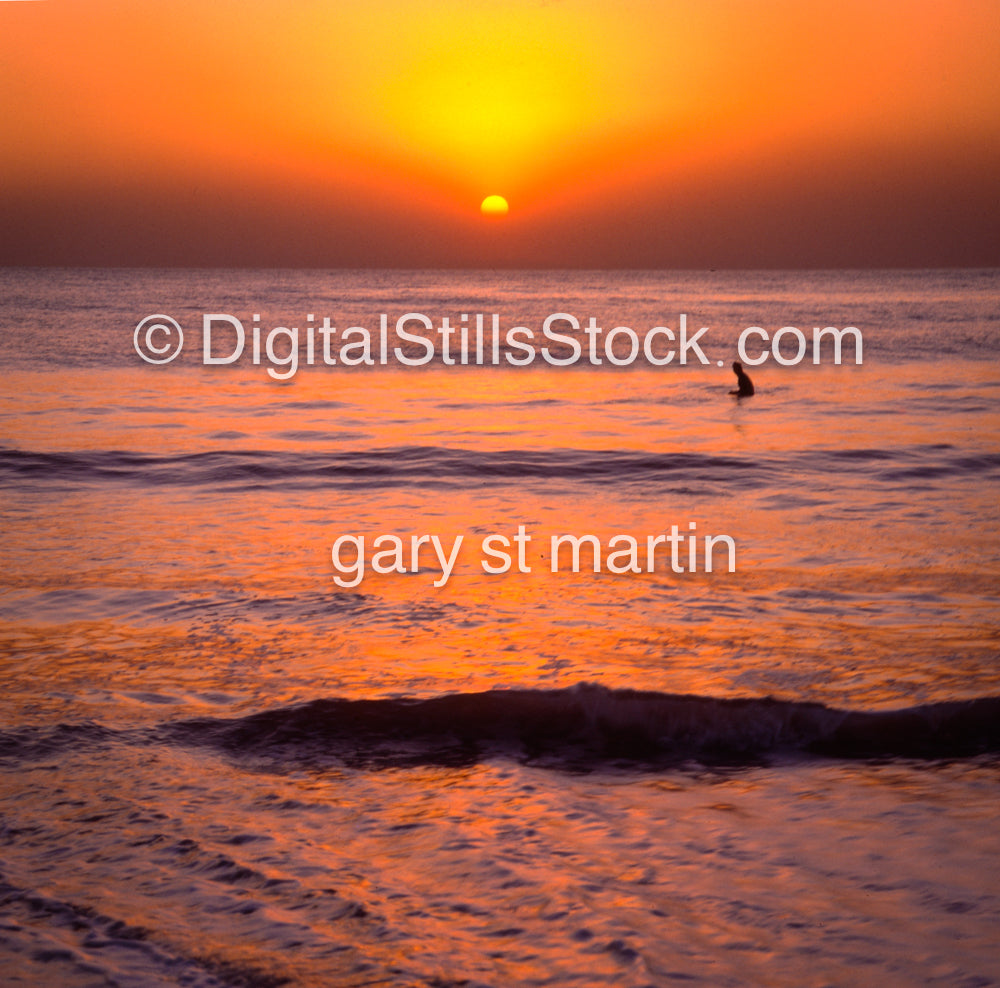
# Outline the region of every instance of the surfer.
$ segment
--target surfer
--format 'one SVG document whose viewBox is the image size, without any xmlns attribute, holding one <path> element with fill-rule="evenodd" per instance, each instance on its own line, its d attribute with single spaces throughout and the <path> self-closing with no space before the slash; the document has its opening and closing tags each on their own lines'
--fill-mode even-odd
<svg viewBox="0 0 1000 988">
<path fill-rule="evenodd" d="M 733 370 L 737 377 L 738 388 L 729 392 L 729 394 L 739 397 L 745 397 L 754 395 L 755 391 L 753 383 L 743 369 L 741 362 L 735 361 L 732 365 Z"/>
</svg>

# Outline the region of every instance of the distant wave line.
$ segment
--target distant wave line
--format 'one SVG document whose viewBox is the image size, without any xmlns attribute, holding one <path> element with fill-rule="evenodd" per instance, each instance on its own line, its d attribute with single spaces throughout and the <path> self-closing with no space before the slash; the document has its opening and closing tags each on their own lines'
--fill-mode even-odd
<svg viewBox="0 0 1000 988">
<path fill-rule="evenodd" d="M 364 767 L 420 763 L 473 763 L 489 757 L 511 757 L 557 768 L 582 769 L 612 762 L 665 767 L 685 763 L 749 765 L 774 756 L 798 757 L 947 759 L 1000 752 L 1000 696 L 940 702 L 893 710 L 867 712 L 836 709 L 819 703 L 762 698 L 724 699 L 693 695 L 678 695 L 581 684 L 563 689 L 507 689 L 442 695 L 430 698 L 323 699 L 234 718 L 199 718 L 165 723 L 155 728 L 119 732 L 91 723 L 0 732 L 0 757 L 19 760 L 46 757 L 64 747 L 104 746 L 114 742 L 207 747 L 236 760 L 265 760 L 275 766 L 334 761 Z"/>
<path fill-rule="evenodd" d="M 159 486 L 203 486 L 242 489 L 360 486 L 376 480 L 379 486 L 421 483 L 437 486 L 480 480 L 558 479 L 628 483 L 668 476 L 687 482 L 745 489 L 769 486 L 784 475 L 794 475 L 799 487 L 805 475 L 828 477 L 831 472 L 859 474 L 872 481 L 893 484 L 920 478 L 974 476 L 981 480 L 1000 471 L 1000 453 L 974 453 L 943 445 L 888 449 L 800 450 L 754 458 L 710 453 L 559 448 L 483 451 L 431 446 L 410 446 L 338 451 L 216 450 L 161 456 L 124 450 L 45 452 L 0 447 L 0 482 L 79 484 L 113 482 Z"/>
</svg>

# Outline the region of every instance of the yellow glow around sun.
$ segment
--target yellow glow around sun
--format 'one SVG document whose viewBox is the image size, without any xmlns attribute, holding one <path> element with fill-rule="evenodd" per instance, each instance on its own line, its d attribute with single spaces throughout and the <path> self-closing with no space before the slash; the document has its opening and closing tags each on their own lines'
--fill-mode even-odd
<svg viewBox="0 0 1000 988">
<path fill-rule="evenodd" d="M 383 9 L 383 16 L 371 29 L 383 39 L 375 53 L 363 42 L 358 46 L 379 63 L 346 78 L 352 87 L 357 79 L 376 79 L 374 90 L 349 106 L 359 114 L 359 126 L 386 157 L 397 157 L 439 180 L 464 199 L 481 183 L 517 194 L 519 209 L 547 193 L 552 169 L 575 171 L 581 156 L 602 147 L 620 154 L 619 133 L 643 125 L 649 101 L 671 88 L 660 83 L 659 73 L 636 68 L 634 29 L 595 0 L 546 5 L 530 0 L 500 3 L 496 0 L 377 0 L 363 9 Z M 345 94 L 338 91 L 337 114 L 345 113 Z M 659 46 L 655 53 L 655 65 L 670 55 Z M 391 4 L 395 17 L 384 17 L 385 4 Z M 681 71 L 674 60 L 670 72 Z M 393 25 L 388 36 L 384 24 Z"/>
<path fill-rule="evenodd" d="M 489 195 L 481 203 L 481 211 L 484 216 L 502 216 L 507 214 L 509 210 L 508 202 L 504 197 L 497 195 Z"/>
</svg>

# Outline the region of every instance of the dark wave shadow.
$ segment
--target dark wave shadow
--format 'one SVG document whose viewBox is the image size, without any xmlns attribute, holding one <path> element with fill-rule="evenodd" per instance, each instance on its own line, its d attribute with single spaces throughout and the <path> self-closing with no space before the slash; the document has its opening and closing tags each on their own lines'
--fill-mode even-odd
<svg viewBox="0 0 1000 988">
<path fill-rule="evenodd" d="M 728 699 L 627 690 L 583 684 L 561 690 L 499 690 L 445 695 L 427 699 L 395 698 L 364 700 L 329 698 L 234 718 L 200 718 L 165 722 L 154 728 L 117 731 L 89 722 L 0 731 L 0 757 L 10 764 L 52 757 L 65 750 L 104 749 L 116 743 L 145 746 L 162 744 L 211 749 L 238 763 L 278 772 L 291 767 L 341 765 L 360 768 L 401 767 L 421 764 L 468 765 L 498 757 L 560 770 L 587 771 L 610 766 L 653 770 L 680 766 L 743 767 L 813 758 L 950 760 L 1000 752 L 1000 697 L 993 696 L 873 712 L 840 710 L 820 704 L 769 699 Z"/>
<path fill-rule="evenodd" d="M 820 704 L 762 699 L 718 699 L 581 685 L 563 690 L 498 690 L 425 699 L 319 700 L 297 706 L 270 710 L 233 720 L 199 719 L 171 724 L 166 735 L 177 744 L 210 746 L 234 758 L 316 763 L 331 760 L 362 767 L 421 763 L 471 764 L 496 755 L 574 771 L 614 763 L 664 767 L 687 762 L 734 766 L 758 764 L 775 756 L 821 756 L 844 759 L 869 758 L 950 759 L 1000 751 L 1000 696 L 947 702 L 882 712 L 856 712 L 833 709 Z"/>
</svg>

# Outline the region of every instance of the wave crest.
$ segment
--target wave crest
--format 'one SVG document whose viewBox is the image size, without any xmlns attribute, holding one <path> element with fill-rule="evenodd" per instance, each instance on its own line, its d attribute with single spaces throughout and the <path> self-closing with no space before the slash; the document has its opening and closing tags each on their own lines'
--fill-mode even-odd
<svg viewBox="0 0 1000 988">
<path fill-rule="evenodd" d="M 211 745 L 233 754 L 308 760 L 330 756 L 354 763 L 425 761 L 474 761 L 492 754 L 578 765 L 614 760 L 661 763 L 695 760 L 710 763 L 749 763 L 773 754 L 812 754 L 843 758 L 872 757 L 946 758 L 1000 751 L 1000 697 L 945 702 L 885 712 L 851 712 L 813 703 L 760 699 L 725 699 L 606 688 L 584 684 L 561 690 L 498 690 L 421 699 L 322 699 L 297 706 L 265 711 L 235 720 L 194 720 L 172 725 L 175 741 Z"/>
</svg>

